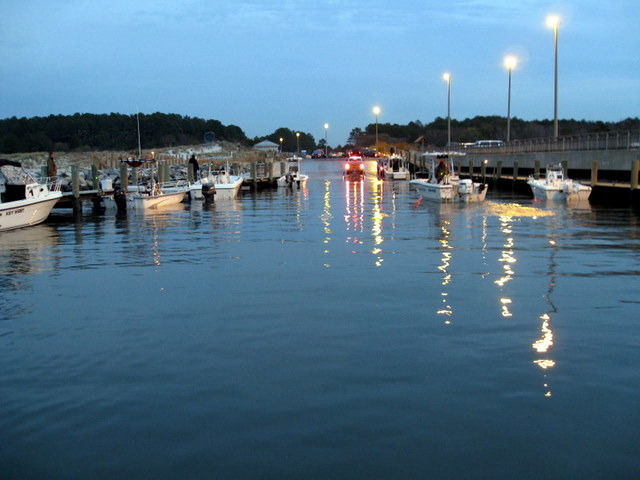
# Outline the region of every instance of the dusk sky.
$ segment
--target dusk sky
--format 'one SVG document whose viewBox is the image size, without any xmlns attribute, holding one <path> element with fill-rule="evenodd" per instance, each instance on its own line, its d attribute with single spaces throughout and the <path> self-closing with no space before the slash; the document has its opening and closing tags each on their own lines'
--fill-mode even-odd
<svg viewBox="0 0 640 480">
<path fill-rule="evenodd" d="M 179 0 L 3 0 L 0 4 L 1 75 L 0 118 L 82 113 L 171 113 L 217 120 L 238 126 L 250 137 L 267 135 L 282 126 L 312 134 L 318 140 L 325 137 L 324 124 L 329 123 L 328 145 L 344 144 L 351 130 L 375 122 L 372 106 L 380 106 L 379 122 L 405 124 L 416 119 L 426 123 L 447 114 L 445 73 L 451 73 L 451 116 L 460 120 L 478 115 L 506 115 L 508 75 L 501 62 L 508 53 L 521 59 L 512 76 L 512 116 L 528 120 L 553 118 L 553 31 L 544 24 L 548 14 L 559 14 L 559 118 L 613 121 L 640 116 L 640 6 L 637 0 L 567 0 L 559 3 L 531 0 Z"/>
</svg>

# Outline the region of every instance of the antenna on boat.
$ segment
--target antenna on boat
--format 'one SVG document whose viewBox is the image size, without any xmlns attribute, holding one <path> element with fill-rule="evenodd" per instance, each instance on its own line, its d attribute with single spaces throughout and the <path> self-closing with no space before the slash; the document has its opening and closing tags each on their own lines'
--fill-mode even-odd
<svg viewBox="0 0 640 480">
<path fill-rule="evenodd" d="M 140 126 L 139 117 L 139 113 L 138 111 L 136 112 L 137 128 L 138 150 L 138 158 L 140 159 L 142 158 L 141 149 L 141 145 Z"/>
</svg>

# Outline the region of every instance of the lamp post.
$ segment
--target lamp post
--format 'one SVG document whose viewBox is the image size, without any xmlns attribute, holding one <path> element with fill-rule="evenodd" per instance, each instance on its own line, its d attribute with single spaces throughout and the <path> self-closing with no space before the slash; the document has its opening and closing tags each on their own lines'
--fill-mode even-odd
<svg viewBox="0 0 640 480">
<path fill-rule="evenodd" d="M 375 147 L 376 153 L 378 150 L 378 114 L 379 116 L 381 110 L 379 106 L 374 106 L 373 109 L 373 113 L 375 116 Z"/>
<path fill-rule="evenodd" d="M 508 56 L 504 58 L 504 65 L 508 72 L 508 97 L 507 120 L 507 130 L 506 141 L 509 142 L 510 140 L 510 121 L 511 117 L 510 113 L 511 107 L 511 90 L 512 74 L 512 70 L 516 67 L 517 63 L 517 58 L 514 56 Z"/>
<path fill-rule="evenodd" d="M 283 137 L 281 137 L 279 138 L 280 144 L 280 153 L 284 152 L 283 151 Z"/>
<path fill-rule="evenodd" d="M 451 141 L 451 116 L 450 112 L 451 100 L 451 75 L 448 73 L 444 73 L 443 78 L 447 84 L 447 149 L 451 148 L 450 147 Z"/>
<path fill-rule="evenodd" d="M 555 15 L 551 15 L 546 18 L 546 23 L 548 27 L 553 29 L 554 33 L 554 137 L 558 138 L 558 33 L 560 22 L 560 18 Z"/>
<path fill-rule="evenodd" d="M 300 132 L 296 132 L 297 148 L 297 156 L 301 155 L 300 154 L 300 147 L 299 142 Z"/>
<path fill-rule="evenodd" d="M 325 136 L 325 158 L 328 158 L 328 150 L 327 135 L 329 124 L 327 123 L 324 124 Z"/>
</svg>

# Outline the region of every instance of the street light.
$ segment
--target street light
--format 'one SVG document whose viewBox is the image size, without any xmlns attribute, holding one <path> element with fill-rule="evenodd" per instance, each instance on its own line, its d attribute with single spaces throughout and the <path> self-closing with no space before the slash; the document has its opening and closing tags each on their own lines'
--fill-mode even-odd
<svg viewBox="0 0 640 480">
<path fill-rule="evenodd" d="M 451 117 L 450 113 L 451 99 L 451 75 L 448 73 L 444 73 L 443 78 L 447 83 L 447 134 L 448 132 L 447 139 L 447 150 L 450 146 L 451 142 Z"/>
<path fill-rule="evenodd" d="M 296 132 L 297 146 L 297 156 L 301 155 L 300 154 L 300 147 L 299 142 L 300 132 Z"/>
<path fill-rule="evenodd" d="M 328 150 L 327 135 L 328 127 L 329 129 L 329 124 L 327 123 L 324 124 L 325 134 L 325 158 L 328 158 Z"/>
<path fill-rule="evenodd" d="M 512 71 L 517 65 L 518 59 L 514 56 L 508 56 L 504 58 L 504 65 L 508 72 L 508 100 L 507 123 L 507 132 L 506 141 L 509 142 L 510 140 L 510 123 L 511 115 L 510 117 L 511 103 L 511 85 Z"/>
<path fill-rule="evenodd" d="M 280 153 L 284 152 L 283 151 L 283 138 L 281 137 L 279 138 L 280 144 Z"/>
<path fill-rule="evenodd" d="M 374 106 L 373 109 L 373 113 L 375 116 L 376 121 L 375 134 L 375 147 L 376 153 L 378 150 L 378 114 L 379 116 L 381 110 L 379 106 Z"/>
<path fill-rule="evenodd" d="M 546 20 L 547 27 L 554 29 L 554 137 L 558 138 L 558 33 L 560 22 L 560 18 L 555 15 L 549 15 Z"/>
</svg>

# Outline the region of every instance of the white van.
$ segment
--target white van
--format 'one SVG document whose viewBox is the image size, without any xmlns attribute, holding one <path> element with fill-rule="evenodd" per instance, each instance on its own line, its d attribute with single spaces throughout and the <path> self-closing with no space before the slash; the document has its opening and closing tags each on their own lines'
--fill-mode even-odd
<svg viewBox="0 0 640 480">
<path fill-rule="evenodd" d="M 474 143 L 474 147 L 477 148 L 500 147 L 504 147 L 504 142 L 501 140 L 479 140 Z"/>
</svg>

